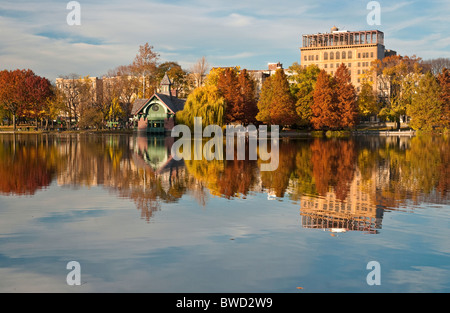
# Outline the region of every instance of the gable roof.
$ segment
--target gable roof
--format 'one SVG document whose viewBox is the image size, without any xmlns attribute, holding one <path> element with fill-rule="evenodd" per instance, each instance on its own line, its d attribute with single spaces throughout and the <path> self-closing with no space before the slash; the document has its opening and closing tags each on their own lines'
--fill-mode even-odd
<svg viewBox="0 0 450 313">
<path fill-rule="evenodd" d="M 137 114 L 155 97 L 156 97 L 168 108 L 171 113 L 175 113 L 183 109 L 186 101 L 187 100 L 174 97 L 160 93 L 155 93 L 151 98 L 145 99 L 137 99 L 133 104 L 132 112 L 132 116 Z"/>
<path fill-rule="evenodd" d="M 145 105 L 150 99 L 136 99 L 133 104 L 133 105 L 131 113 L 133 115 L 137 114 Z"/>
</svg>

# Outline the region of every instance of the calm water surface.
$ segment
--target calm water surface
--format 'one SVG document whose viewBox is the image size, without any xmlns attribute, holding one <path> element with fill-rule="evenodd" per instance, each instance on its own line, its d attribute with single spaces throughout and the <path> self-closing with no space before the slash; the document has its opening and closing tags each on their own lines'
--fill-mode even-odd
<svg viewBox="0 0 450 313">
<path fill-rule="evenodd" d="M 169 156 L 173 138 L 155 138 L 125 135 L 1 135 L 0 140 L 0 292 L 271 292 L 280 293 L 335 292 L 450 292 L 450 142 L 448 137 L 371 137 L 327 140 L 319 139 L 293 139 L 281 141 L 279 147 L 279 168 L 272 172 L 260 172 L 260 161 L 177 161 Z M 81 264 L 81 286 L 68 286 L 66 280 L 70 260 Z M 372 269 L 366 266 L 371 260 L 380 263 L 381 285 L 369 286 L 366 279 Z"/>
</svg>

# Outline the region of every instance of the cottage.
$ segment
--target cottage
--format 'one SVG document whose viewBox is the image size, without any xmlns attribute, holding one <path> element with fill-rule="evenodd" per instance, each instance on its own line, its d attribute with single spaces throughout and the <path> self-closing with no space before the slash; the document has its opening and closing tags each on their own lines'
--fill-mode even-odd
<svg viewBox="0 0 450 313">
<path fill-rule="evenodd" d="M 154 94 L 149 99 L 138 99 L 134 102 L 132 110 L 133 120 L 135 124 L 135 129 L 138 131 L 144 131 L 148 133 L 154 133 L 163 134 L 171 131 L 175 124 L 175 113 L 184 109 L 185 99 L 178 98 L 176 92 L 171 90 L 172 83 L 166 73 L 160 84 L 160 92 Z"/>
</svg>

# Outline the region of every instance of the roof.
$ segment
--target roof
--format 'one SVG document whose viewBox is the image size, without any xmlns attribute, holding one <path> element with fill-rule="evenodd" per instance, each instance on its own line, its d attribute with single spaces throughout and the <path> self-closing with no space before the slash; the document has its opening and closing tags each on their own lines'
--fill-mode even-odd
<svg viewBox="0 0 450 313">
<path fill-rule="evenodd" d="M 161 85 L 170 85 L 172 84 L 167 74 L 167 72 L 166 72 L 160 84 Z"/>
<path fill-rule="evenodd" d="M 187 100 L 174 97 L 160 93 L 155 93 L 151 98 L 145 99 L 138 99 L 134 102 L 132 110 L 132 115 L 136 115 L 137 114 L 155 97 L 156 97 L 173 113 L 183 110 L 186 101 Z"/>
<path fill-rule="evenodd" d="M 150 99 L 136 99 L 133 105 L 131 113 L 133 115 L 137 114 L 145 105 Z"/>
</svg>

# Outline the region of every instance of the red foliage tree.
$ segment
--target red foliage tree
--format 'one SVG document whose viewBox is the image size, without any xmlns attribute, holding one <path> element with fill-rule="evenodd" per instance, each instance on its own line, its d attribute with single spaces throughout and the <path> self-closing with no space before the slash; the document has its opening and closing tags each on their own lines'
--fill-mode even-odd
<svg viewBox="0 0 450 313">
<path fill-rule="evenodd" d="M 256 121 L 256 115 L 258 110 L 255 95 L 255 86 L 253 81 L 245 69 L 238 74 L 236 70 L 231 68 L 227 68 L 219 74 L 217 85 L 219 91 L 221 95 L 225 100 L 226 105 L 225 120 L 226 123 L 240 123 L 247 125 Z"/>
<path fill-rule="evenodd" d="M 242 115 L 241 120 L 245 126 L 246 125 L 256 122 L 256 116 L 258 112 L 257 102 L 255 90 L 255 84 L 248 73 L 246 69 L 245 69 L 240 72 L 238 79 L 239 91 L 239 100 L 240 104 L 239 106 L 243 114 Z"/>
<path fill-rule="evenodd" d="M 325 70 L 321 70 L 318 76 L 313 96 L 313 103 L 311 107 L 312 113 L 311 123 L 315 129 L 330 129 L 339 128 L 340 124 L 340 114 L 337 105 L 336 96 L 334 90 L 334 80 L 327 74 Z"/>
<path fill-rule="evenodd" d="M 350 83 L 350 73 L 345 65 L 341 64 L 336 72 L 335 77 L 330 77 L 323 69 L 319 74 L 316 85 L 314 90 L 312 110 L 313 116 L 311 120 L 312 124 L 315 129 L 328 129 L 335 130 L 345 128 L 352 128 L 357 125 L 358 109 L 355 87 Z"/>
<path fill-rule="evenodd" d="M 227 68 L 220 73 L 218 78 L 217 85 L 218 90 L 222 97 L 224 98 L 226 106 L 224 121 L 225 123 L 229 123 L 238 122 L 242 117 L 242 113 L 239 106 L 239 91 L 238 78 L 237 74 L 235 70 L 231 68 Z"/>
<path fill-rule="evenodd" d="M 339 126 L 343 128 L 352 128 L 356 126 L 358 117 L 358 108 L 356 92 L 355 88 L 351 82 L 351 78 L 350 73 L 345 65 L 342 63 L 337 70 L 335 74 L 335 88 L 336 98 L 338 106 L 339 112 L 341 115 L 340 124 Z"/>
<path fill-rule="evenodd" d="M 440 98 L 441 103 L 442 107 L 442 116 L 441 118 L 443 126 L 449 128 L 450 126 L 450 71 L 446 68 L 442 69 L 442 73 L 438 75 L 438 78 L 441 89 Z"/>
<path fill-rule="evenodd" d="M 5 70 L 0 72 L 0 103 L 6 110 L 10 112 L 13 117 L 13 123 L 14 131 L 16 128 L 16 117 L 19 115 L 26 115 L 27 117 L 38 118 L 43 110 L 45 105 L 48 103 L 48 99 L 53 96 L 53 93 L 50 82 L 45 78 L 38 76 L 31 70 L 18 70 L 11 71 Z"/>
</svg>

